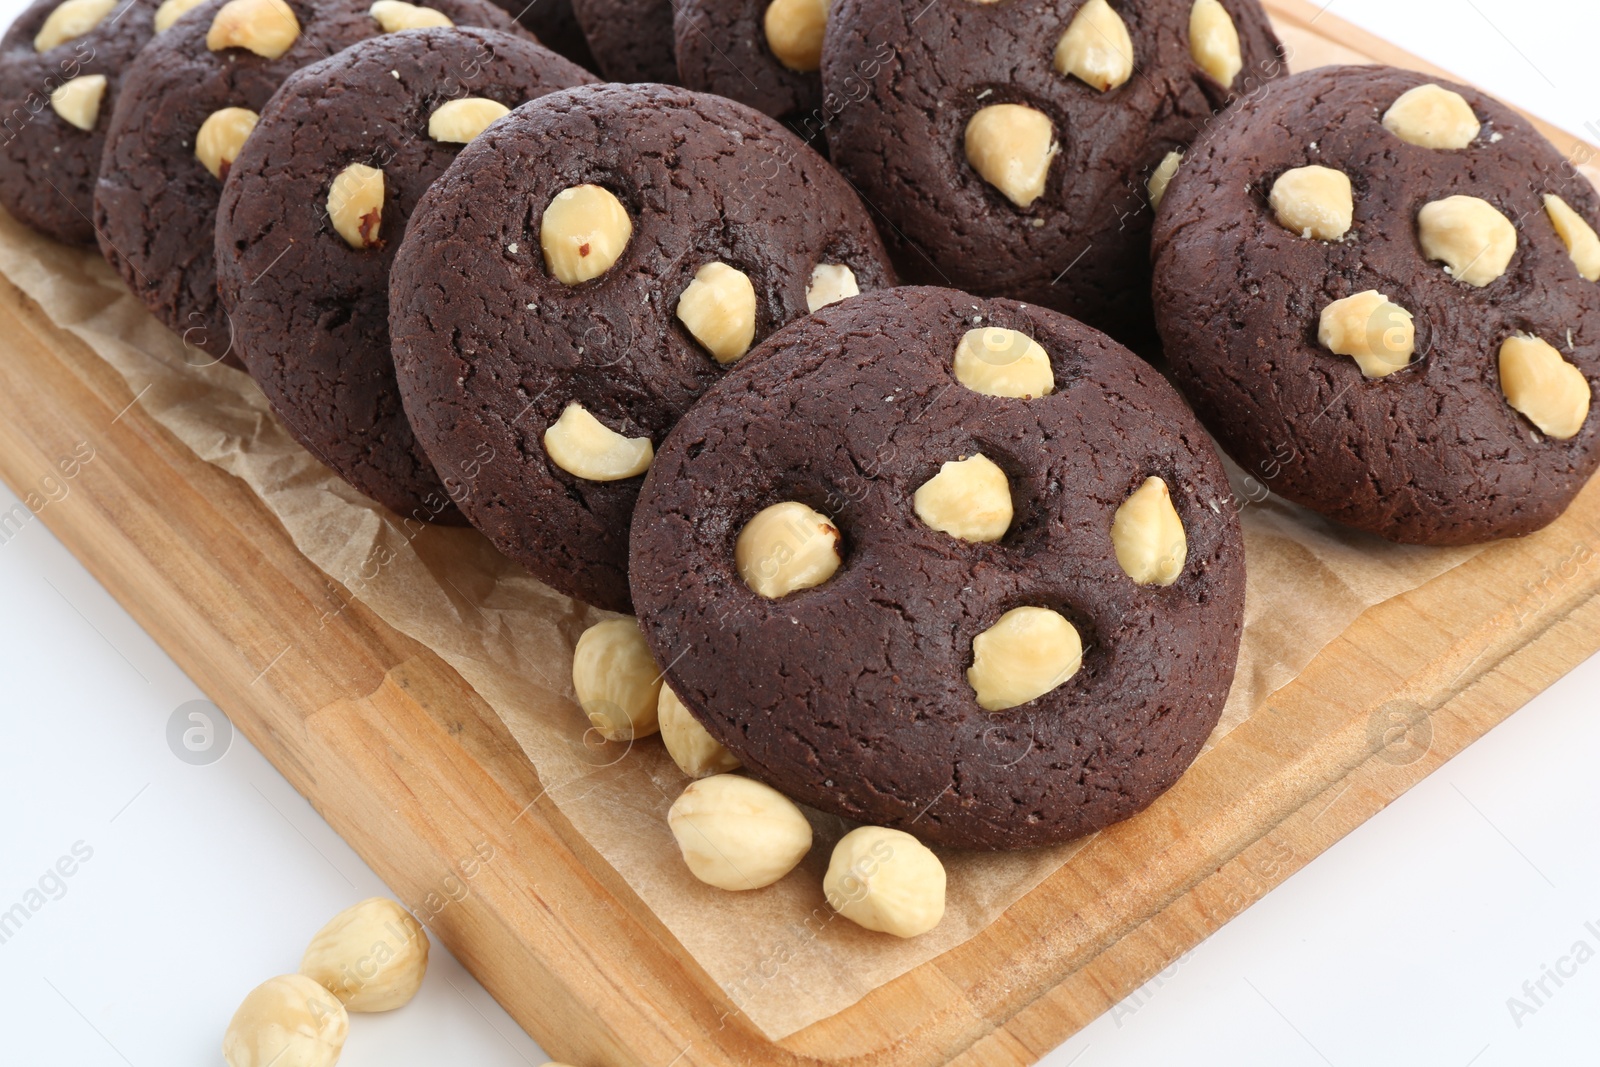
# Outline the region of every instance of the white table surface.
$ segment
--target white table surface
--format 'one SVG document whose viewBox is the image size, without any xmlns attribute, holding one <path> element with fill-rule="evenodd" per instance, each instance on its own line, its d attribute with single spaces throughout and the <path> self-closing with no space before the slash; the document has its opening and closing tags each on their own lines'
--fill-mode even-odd
<svg viewBox="0 0 1600 1067">
<path fill-rule="evenodd" d="M 241 735 L 213 746 L 210 763 L 184 762 L 168 740 L 169 721 L 200 691 L 36 520 L 0 544 L 0 913 L 18 903 L 43 903 L 0 942 L 0 1062 L 94 1067 L 220 1064 L 219 1037 L 240 997 L 263 978 L 294 969 L 307 937 L 336 911 L 384 885 Z M 1593 659 L 1273 891 L 1157 979 L 1045 1058 L 1050 1067 L 1148 1064 L 1477 1065 L 1596 1062 L 1600 1033 L 1600 859 L 1593 840 L 1600 795 L 1593 754 L 1600 751 L 1600 658 Z M 1333 0 L 1330 9 L 1571 130 L 1600 141 L 1600 96 L 1594 89 L 1600 13 L 1584 0 Z M 410 1007 L 384 1016 L 356 1016 L 342 1063 L 351 1067 L 459 1064 L 494 1067 L 544 1063 L 542 1051 L 437 944 L 424 988 Z M 0 0 L 0 20 L 9 21 L 21 0 Z M 16 501 L 0 488 L 0 512 Z"/>
</svg>

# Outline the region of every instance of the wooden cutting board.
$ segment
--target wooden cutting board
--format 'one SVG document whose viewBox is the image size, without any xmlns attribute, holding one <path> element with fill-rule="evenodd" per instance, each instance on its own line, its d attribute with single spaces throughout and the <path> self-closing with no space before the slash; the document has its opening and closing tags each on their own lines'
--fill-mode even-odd
<svg viewBox="0 0 1600 1067">
<path fill-rule="evenodd" d="M 281 527 L 244 485 L 198 459 L 144 415 L 118 375 L 0 280 L 0 331 L 9 339 L 0 377 L 0 476 L 25 499 L 87 440 L 96 455 L 38 515 L 535 1038 L 556 1057 L 579 1065 L 1022 1064 L 1037 1060 L 1599 648 L 1600 644 L 1600 479 L 1545 533 L 1495 547 L 1423 587 L 1368 611 L 1299 677 L 1205 757 L 1146 814 L 1109 830 L 970 942 L 874 991 L 864 1001 L 773 1046 L 752 1028 L 546 798 L 520 750 L 479 697 L 433 653 L 391 629 L 355 601 L 325 625 L 331 582 L 296 551 Z M 1434 69 L 1300 0 L 1265 0 L 1300 69 L 1329 62 L 1376 61 Z M 1540 124 L 1565 153 L 1577 142 Z"/>
</svg>

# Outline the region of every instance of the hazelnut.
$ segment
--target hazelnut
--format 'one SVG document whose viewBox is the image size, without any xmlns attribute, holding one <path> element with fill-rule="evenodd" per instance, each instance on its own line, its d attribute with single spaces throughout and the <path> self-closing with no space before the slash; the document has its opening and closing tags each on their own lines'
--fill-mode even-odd
<svg viewBox="0 0 1600 1067">
<path fill-rule="evenodd" d="M 1353 219 L 1353 198 L 1351 181 L 1346 174 L 1328 167 L 1313 165 L 1287 170 L 1274 182 L 1269 199 L 1278 221 L 1285 228 L 1306 238 L 1330 241 L 1341 240 L 1351 227 Z"/>
<path fill-rule="evenodd" d="M 382 30 L 387 33 L 413 29 L 454 26 L 453 21 L 444 13 L 429 7 L 411 4 L 401 0 L 376 0 L 369 9 L 368 14 L 378 22 Z"/>
<path fill-rule="evenodd" d="M 825 306 L 859 295 L 860 291 L 853 271 L 847 265 L 822 263 L 812 270 L 806 294 L 808 312 L 814 312 Z"/>
<path fill-rule="evenodd" d="M 554 197 L 541 218 L 540 240 L 547 269 L 561 283 L 572 285 L 598 277 L 613 265 L 627 246 L 632 234 L 632 223 L 627 211 L 612 193 L 598 185 L 586 184 L 565 189 Z"/>
<path fill-rule="evenodd" d="M 573 684 L 579 703 L 595 729 L 607 740 L 626 741 L 658 732 L 658 701 L 662 678 L 636 620 L 630 617 L 605 620 L 586 629 L 575 646 L 572 668 Z"/>
<path fill-rule="evenodd" d="M 668 753 L 684 773 L 695 778 L 732 771 L 741 765 L 740 760 L 714 738 L 685 707 L 669 686 L 663 684 L 660 689 L 657 712 L 661 736 Z"/>
<path fill-rule="evenodd" d="M 327 201 L 327 211 L 335 231 L 354 249 L 365 249 L 381 245 L 379 234 L 385 197 L 385 182 L 382 170 L 364 164 L 352 163 L 343 169 L 331 183 Z"/>
<path fill-rule="evenodd" d="M 1117 560 L 1124 571 L 1136 584 L 1170 586 L 1178 579 L 1186 563 L 1187 546 L 1185 530 L 1170 497 L 1169 489 L 1161 478 L 1149 477 L 1119 507 L 1114 517 L 1111 536 Z"/>
<path fill-rule="evenodd" d="M 1158 209 L 1163 200 L 1170 182 L 1174 178 L 1183 159 L 1183 152 L 1174 150 L 1168 152 L 1154 170 L 1146 183 L 1152 209 Z"/>
<path fill-rule="evenodd" d="M 956 349 L 953 368 L 957 380 L 968 389 L 990 396 L 1030 399 L 1048 395 L 1054 391 L 1053 372 L 1048 355 L 1038 343 L 1020 331 L 999 327 L 983 327 L 967 331 Z"/>
<path fill-rule="evenodd" d="M 268 59 L 275 59 L 283 55 L 300 35 L 301 29 L 294 12 L 284 0 L 230 0 L 217 11 L 206 38 L 206 47 L 213 52 L 236 46 Z"/>
<path fill-rule="evenodd" d="M 967 458 L 943 463 L 939 472 L 914 492 L 914 509 L 919 519 L 931 528 L 963 540 L 978 542 L 998 541 L 1008 529 L 1013 517 L 1013 507 L 1008 481 L 1003 470 L 981 453 Z"/>
<path fill-rule="evenodd" d="M 466 144 L 471 141 L 491 123 L 509 113 L 510 109 L 499 102 L 487 98 L 470 97 L 451 100 L 439 106 L 429 117 L 428 136 L 435 141 Z"/>
<path fill-rule="evenodd" d="M 778 599 L 791 593 L 821 585 L 834 575 L 842 560 L 840 531 L 828 518 L 802 503 L 790 501 L 766 507 L 752 518 L 739 533 L 735 546 L 735 566 L 748 586 L 759 595 L 771 599 Z"/>
<path fill-rule="evenodd" d="M 1581 277 L 1590 281 L 1600 280 L 1600 235 L 1578 213 L 1559 196 L 1545 193 L 1543 200 L 1547 215 L 1566 248 Z"/>
<path fill-rule="evenodd" d="M 83 131 L 92 130 L 96 124 L 100 107 L 107 85 L 106 75 L 96 74 L 81 76 L 68 80 L 50 94 L 51 107 L 59 117 L 69 124 Z"/>
<path fill-rule="evenodd" d="M 1105 0 L 1088 0 L 1078 10 L 1057 43 L 1054 53 L 1054 69 L 1060 74 L 1076 77 L 1090 86 L 1103 92 L 1124 84 L 1132 75 L 1134 64 L 1133 47 L 1126 24 Z"/>
<path fill-rule="evenodd" d="M 1399 96 L 1382 117 L 1383 126 L 1405 142 L 1430 149 L 1459 149 L 1467 147 L 1479 134 L 1481 126 L 1471 107 L 1460 94 L 1430 83 L 1415 87 Z"/>
<path fill-rule="evenodd" d="M 44 52 L 85 34 L 96 27 L 115 8 L 117 0 L 66 0 L 51 11 L 34 38 L 33 46 L 37 52 Z"/>
<path fill-rule="evenodd" d="M 691 873 L 702 882 L 727 890 L 751 890 L 771 885 L 792 870 L 808 852 L 812 842 L 812 827 L 797 806 L 773 788 L 749 778 L 731 774 L 721 774 L 692 782 L 669 808 L 668 823 Z"/>
<path fill-rule="evenodd" d="M 195 155 L 215 178 L 225 181 L 231 166 L 259 119 L 258 114 L 245 108 L 229 107 L 213 112 L 202 124 L 195 139 Z"/>
<path fill-rule="evenodd" d="M 972 641 L 974 664 L 966 673 L 979 705 L 986 710 L 997 711 L 1024 704 L 1058 687 L 1076 674 L 1082 661 L 1082 642 L 1074 626 L 1056 611 L 1038 607 L 1018 607 L 1007 612 L 991 627 Z"/>
<path fill-rule="evenodd" d="M 773 0 L 766 8 L 763 23 L 765 36 L 770 50 L 783 66 L 798 72 L 814 72 L 819 70 L 828 9 L 828 0 Z"/>
<path fill-rule="evenodd" d="M 698 342 L 720 363 L 725 365 L 736 361 L 749 350 L 755 333 L 756 295 L 750 279 L 742 272 L 722 262 L 712 262 L 701 267 L 679 298 L 675 314 Z"/>
<path fill-rule="evenodd" d="M 1409 365 L 1414 350 L 1415 330 L 1412 314 L 1375 290 L 1369 290 L 1333 302 L 1321 310 L 1318 341 L 1333 353 L 1353 357 L 1367 378 L 1381 378 Z"/>
<path fill-rule="evenodd" d="M 547 453 L 557 466 L 576 477 L 591 481 L 617 481 L 643 474 L 653 462 L 653 443 L 649 437 L 628 438 L 604 425 L 578 402 L 573 401 L 566 406 L 561 416 L 544 432 L 543 441 Z"/>
<path fill-rule="evenodd" d="M 987 106 L 976 112 L 968 122 L 965 132 L 965 151 L 968 161 L 982 178 L 997 189 L 1019 208 L 1027 208 L 1044 192 L 1049 166 L 1060 148 L 1055 142 L 1050 119 L 1040 111 L 1022 105 L 1006 103 Z"/>
<path fill-rule="evenodd" d="M 1189 29 L 1191 55 L 1204 72 L 1221 85 L 1231 87 L 1243 64 L 1239 37 L 1234 23 L 1227 11 L 1218 0 L 1195 0 L 1190 12 Z"/>
<path fill-rule="evenodd" d="M 1590 409 L 1592 389 L 1584 374 L 1544 340 L 1529 336 L 1512 336 L 1502 343 L 1498 357 L 1502 389 L 1510 405 L 1526 417 L 1547 437 L 1564 440 L 1574 437 L 1584 425 Z"/>
<path fill-rule="evenodd" d="M 314 980 L 298 973 L 271 978 L 251 991 L 233 1015 L 222 1040 L 222 1052 L 229 1067 L 330 1067 L 337 1062 L 348 1033 L 348 1014 L 339 999 Z"/>
<path fill-rule="evenodd" d="M 351 906 L 334 917 L 312 938 L 303 956 L 299 972 L 317 982 L 340 999 L 348 1012 L 380 1012 L 398 1008 L 409 1002 L 422 984 L 428 961 L 429 941 L 420 923 L 396 901 L 376 896 Z"/>
<path fill-rule="evenodd" d="M 1429 259 L 1443 261 L 1447 272 L 1459 281 L 1478 287 L 1487 285 L 1503 275 L 1515 253 L 1517 242 L 1516 230 L 1508 218 L 1486 201 L 1476 197 L 1456 195 L 1425 204 L 1418 215 L 1418 233 L 1423 252 Z"/>
<path fill-rule="evenodd" d="M 865 825 L 849 832 L 835 845 L 823 883 L 825 898 L 832 909 L 863 928 L 904 938 L 913 937 L 933 929 L 941 920 L 945 909 L 946 872 L 936 855 L 908 832 Z"/>
<path fill-rule="evenodd" d="M 205 0 L 164 0 L 156 10 L 153 20 L 154 29 L 157 34 L 167 31 L 183 14 L 205 2 Z"/>
</svg>

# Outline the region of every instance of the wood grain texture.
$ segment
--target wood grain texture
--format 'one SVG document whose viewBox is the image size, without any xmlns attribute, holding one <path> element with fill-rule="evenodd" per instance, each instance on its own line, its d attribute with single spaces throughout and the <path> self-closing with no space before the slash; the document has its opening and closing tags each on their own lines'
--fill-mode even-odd
<svg viewBox="0 0 1600 1067">
<path fill-rule="evenodd" d="M 1029 1064 L 1122 998 L 1600 647 L 1600 485 L 1592 484 L 1562 521 L 1533 539 L 1498 545 L 1420 589 L 1368 611 L 1291 685 L 1205 757 L 1146 814 L 1109 830 L 973 940 L 871 993 L 863 1002 L 773 1046 L 750 1026 L 542 794 L 537 777 L 496 717 L 443 661 L 377 619 L 296 552 L 282 528 L 243 484 L 199 460 L 144 415 L 116 373 L 0 281 L 0 329 L 10 341 L 0 375 L 0 477 L 24 496 L 86 441 L 96 455 L 38 515 L 552 1056 L 580 1065 Z M 1266 0 L 1301 64 L 1365 58 L 1432 69 L 1299 0 Z M 1396 744 L 1391 711 L 1414 728 Z M 323 626 L 332 598 L 353 601 Z M 450 877 L 468 888 L 460 900 L 444 892 Z M 1578 143 L 1542 125 L 1565 152 Z"/>
</svg>

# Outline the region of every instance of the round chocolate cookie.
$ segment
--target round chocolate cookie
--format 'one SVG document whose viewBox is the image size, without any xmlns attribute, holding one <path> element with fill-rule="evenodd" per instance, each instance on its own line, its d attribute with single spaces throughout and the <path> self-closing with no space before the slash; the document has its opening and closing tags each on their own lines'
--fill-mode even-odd
<svg viewBox="0 0 1600 1067">
<path fill-rule="evenodd" d="M 822 103 L 821 60 L 822 31 L 827 15 L 827 0 L 682 0 L 675 5 L 674 36 L 679 81 L 687 87 L 728 97 L 782 120 L 816 148 L 826 150 L 818 117 Z"/>
<path fill-rule="evenodd" d="M 575 12 L 573 0 L 491 0 L 498 6 L 507 12 L 537 37 L 540 43 L 591 72 L 597 70 L 596 62 Z"/>
<path fill-rule="evenodd" d="M 572 0 L 573 12 L 584 34 L 599 72 L 609 81 L 673 83 L 678 81 L 673 42 L 673 0 Z"/>
<path fill-rule="evenodd" d="M 490 30 L 441 28 L 386 35 L 359 43 L 292 75 L 272 98 L 230 171 L 217 212 L 216 255 L 219 291 L 234 328 L 235 350 L 297 439 L 350 483 L 402 516 L 424 521 L 465 522 L 410 431 L 395 382 L 388 330 L 388 273 L 410 215 L 423 193 L 487 122 L 548 91 L 595 80 L 585 70 L 525 38 Z M 341 235 L 336 209 L 359 218 L 359 197 L 335 197 L 335 182 L 353 165 L 381 172 L 381 180 L 366 172 L 380 219 L 376 230 L 358 231 L 359 248 Z"/>
<path fill-rule="evenodd" d="M 839 0 L 831 10 L 822 67 L 834 163 L 886 217 L 885 240 L 904 278 L 1025 300 L 1069 313 L 1146 353 L 1154 348 L 1149 297 L 1150 181 L 1170 153 L 1181 151 L 1231 98 L 1258 92 L 1286 69 L 1281 48 L 1256 0 L 1014 0 L 996 4 L 971 0 Z"/>
<path fill-rule="evenodd" d="M 788 326 L 707 393 L 666 438 L 641 492 L 632 534 L 632 589 L 641 627 L 673 693 L 758 778 L 803 802 L 854 820 L 906 830 L 932 843 L 983 849 L 1034 847 L 1071 839 L 1141 811 L 1189 766 L 1217 721 L 1231 686 L 1243 621 L 1244 553 L 1237 513 L 1221 463 L 1204 431 L 1160 373 L 1102 334 L 1044 308 L 915 286 L 867 295 Z"/>
<path fill-rule="evenodd" d="M 94 219 L 102 252 L 151 311 L 185 341 L 185 349 L 196 363 L 231 361 L 232 329 L 217 299 L 213 252 L 216 206 L 227 170 L 257 115 L 288 74 L 385 30 L 375 10 L 391 25 L 438 24 L 441 15 L 455 23 L 521 32 L 510 18 L 486 0 L 432 0 L 427 8 L 386 0 L 208 0 L 150 43 L 127 68 L 117 105 L 110 117 L 94 201 Z"/>
<path fill-rule="evenodd" d="M 518 109 L 467 146 L 417 207 L 391 273 L 391 331 L 402 398 L 419 441 L 447 482 L 460 481 L 456 504 L 497 547 L 557 590 L 603 608 L 627 610 L 627 537 L 633 507 L 654 447 L 695 399 L 755 342 L 821 303 L 895 282 L 885 253 L 864 209 L 836 172 L 777 123 L 729 100 L 659 85 L 601 85 L 552 93 Z"/>
<path fill-rule="evenodd" d="M 1526 120 L 1479 91 L 1388 67 L 1332 67 L 1299 74 L 1230 116 L 1186 157 L 1159 212 L 1154 237 L 1157 319 L 1177 381 L 1225 448 L 1277 492 L 1336 520 L 1402 543 L 1466 544 L 1535 531 L 1557 518 L 1600 463 L 1600 440 L 1588 404 L 1600 370 L 1600 196 Z"/>
</svg>

